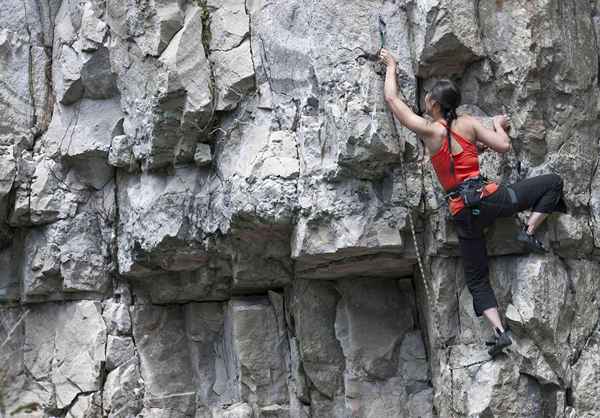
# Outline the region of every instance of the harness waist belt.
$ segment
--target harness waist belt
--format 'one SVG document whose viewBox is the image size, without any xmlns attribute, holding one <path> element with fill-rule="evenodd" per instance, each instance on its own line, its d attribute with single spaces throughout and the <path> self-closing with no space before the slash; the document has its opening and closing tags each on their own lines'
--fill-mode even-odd
<svg viewBox="0 0 600 418">
<path fill-rule="evenodd" d="M 462 191 L 466 188 L 479 188 L 483 186 L 487 180 L 487 178 L 483 176 L 479 176 L 475 177 L 471 177 L 464 180 L 458 186 L 446 192 L 445 197 L 447 199 L 453 197 L 457 197 L 461 195 L 461 191 Z"/>
</svg>

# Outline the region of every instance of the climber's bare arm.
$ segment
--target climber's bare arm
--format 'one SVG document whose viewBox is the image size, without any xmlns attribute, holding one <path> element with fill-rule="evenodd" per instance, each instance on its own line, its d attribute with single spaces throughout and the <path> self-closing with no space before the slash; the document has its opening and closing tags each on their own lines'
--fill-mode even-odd
<svg viewBox="0 0 600 418">
<path fill-rule="evenodd" d="M 382 60 L 386 65 L 386 75 L 384 87 L 384 96 L 387 103 L 395 117 L 406 127 L 414 132 L 424 140 L 427 146 L 434 136 L 435 130 L 434 125 L 426 119 L 414 113 L 397 95 L 398 90 L 395 71 L 396 67 L 396 63 L 392 56 L 383 48 L 380 52 L 380 56 Z"/>
<path fill-rule="evenodd" d="M 406 127 L 415 133 L 426 141 L 434 136 L 435 128 L 433 124 L 428 120 L 416 114 L 397 96 L 386 96 L 385 97 L 386 102 L 396 118 Z"/>
<path fill-rule="evenodd" d="M 473 128 L 475 133 L 476 141 L 481 143 L 495 151 L 502 153 L 508 152 L 512 146 L 508 135 L 505 130 L 509 125 L 508 117 L 505 115 L 501 115 L 493 117 L 493 122 L 495 130 L 492 130 L 483 126 L 480 121 L 473 117 L 467 116 L 469 122 Z"/>
</svg>

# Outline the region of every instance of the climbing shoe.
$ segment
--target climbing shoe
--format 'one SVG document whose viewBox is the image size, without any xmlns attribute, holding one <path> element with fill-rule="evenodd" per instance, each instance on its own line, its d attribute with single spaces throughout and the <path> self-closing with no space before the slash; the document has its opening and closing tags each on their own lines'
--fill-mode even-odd
<svg viewBox="0 0 600 418">
<path fill-rule="evenodd" d="M 524 229 L 520 230 L 517 236 L 517 241 L 524 243 L 529 251 L 534 252 L 539 254 L 543 254 L 547 252 L 547 251 L 543 246 L 541 242 L 532 234 L 528 234 L 525 227 Z"/>
<path fill-rule="evenodd" d="M 493 341 L 487 341 L 485 344 L 492 347 L 488 351 L 489 355 L 493 358 L 502 352 L 502 350 L 512 344 L 511 333 L 507 328 L 503 333 L 496 329 L 496 334 Z"/>
</svg>

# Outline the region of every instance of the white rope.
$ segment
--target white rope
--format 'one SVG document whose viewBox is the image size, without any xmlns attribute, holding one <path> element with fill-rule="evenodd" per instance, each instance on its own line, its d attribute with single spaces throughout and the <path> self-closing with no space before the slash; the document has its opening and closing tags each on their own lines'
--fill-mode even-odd
<svg viewBox="0 0 600 418">
<path fill-rule="evenodd" d="M 435 335 L 432 340 L 436 348 L 445 346 L 442 342 L 439 321 L 439 311 L 437 305 L 431 296 L 434 292 L 432 280 L 428 280 L 423 264 L 419 247 L 417 240 L 412 213 L 412 207 L 405 198 L 404 203 L 408 209 L 408 219 L 418 264 L 421 275 L 423 281 L 426 298 L 433 312 L 433 323 Z M 401 176 L 403 180 L 405 189 L 405 193 L 408 193 L 408 184 L 402 154 L 399 159 L 400 165 Z M 401 151 L 403 149 L 393 113 L 390 112 L 392 117 L 392 123 L 395 136 L 398 142 L 399 148 Z"/>
</svg>

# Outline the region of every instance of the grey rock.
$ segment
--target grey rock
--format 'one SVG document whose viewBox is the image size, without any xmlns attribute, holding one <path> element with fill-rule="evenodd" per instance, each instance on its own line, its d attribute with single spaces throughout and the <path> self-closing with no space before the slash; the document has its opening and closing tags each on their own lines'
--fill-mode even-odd
<svg viewBox="0 0 600 418">
<path fill-rule="evenodd" d="M 197 406 L 202 405 L 209 407 L 228 398 L 225 365 L 224 361 L 225 355 L 223 347 L 224 319 L 223 303 L 194 303 L 186 305 L 186 330 L 187 338 L 192 342 L 190 352 L 197 390 Z"/>
<path fill-rule="evenodd" d="M 288 403 L 287 372 L 285 359 L 289 354 L 282 342 L 284 337 L 279 336 L 275 313 L 268 299 L 261 297 L 233 298 L 229 303 L 225 318 L 225 345 L 227 349 L 227 360 L 228 374 L 233 380 L 235 395 L 238 399 L 255 403 L 262 406 L 273 404 L 284 404 Z"/>
<path fill-rule="evenodd" d="M 180 89 L 185 89 L 185 100 L 183 104 L 183 111 L 181 117 L 181 123 L 183 131 L 198 130 L 208 125 L 213 113 L 213 97 L 211 79 L 211 71 L 204 49 L 200 35 L 203 30 L 201 11 L 198 7 L 190 6 L 186 12 L 184 26 L 173 38 L 160 57 L 160 61 L 164 63 L 169 70 L 168 81 L 168 90 L 174 92 Z M 184 144 L 188 147 L 193 144 Z M 182 148 L 182 143 L 178 148 Z"/>
<path fill-rule="evenodd" d="M 326 183 L 317 183 L 310 193 L 304 196 L 301 201 L 304 214 L 295 226 L 292 244 L 292 257 L 296 259 L 296 274 L 300 277 L 334 279 L 343 277 L 364 275 L 390 277 L 412 274 L 413 263 L 408 261 L 412 255 L 413 244 L 408 231 L 408 211 L 402 207 L 388 207 L 378 199 L 377 192 L 371 182 L 357 180 L 350 180 L 339 184 L 335 187 Z M 386 247 L 385 251 L 374 251 L 370 249 L 372 245 Z M 344 196 L 356 196 L 356 199 L 349 200 Z M 407 257 L 398 257 L 403 253 Z"/>
<path fill-rule="evenodd" d="M 223 341 L 224 329 L 223 308 L 221 303 L 202 303 L 183 305 L 136 305 L 133 310 L 133 335 L 140 360 L 140 368 L 144 389 L 144 415 L 149 414 L 153 416 L 179 416 L 192 415 L 195 410 L 206 411 L 219 405 L 234 403 L 234 395 L 230 388 L 234 384 L 226 369 L 226 352 Z M 166 337 L 158 339 L 155 335 Z"/>
<path fill-rule="evenodd" d="M 58 155 L 74 159 L 99 154 L 106 158 L 112 137 L 120 133 L 122 114 L 118 100 L 82 100 L 77 106 L 69 107 L 57 106 L 51 125 L 44 139 L 44 145 L 49 156 Z"/>
<path fill-rule="evenodd" d="M 334 326 L 336 318 L 336 308 L 338 300 L 341 296 L 336 290 L 333 283 L 322 281 L 298 280 L 294 282 L 293 296 L 290 305 L 295 325 L 295 334 L 298 339 L 298 346 L 302 367 L 312 385 L 328 398 L 332 398 L 342 390 L 342 377 L 345 366 L 344 358 L 340 344 L 336 338 Z M 322 325 L 318 327 L 313 326 L 318 321 Z"/>
<path fill-rule="evenodd" d="M 577 362 L 574 366 L 573 383 L 573 404 L 574 416 L 583 417 L 592 417 L 598 408 L 598 399 L 595 395 L 598 389 L 598 381 L 594 378 L 595 372 L 599 364 L 600 354 L 598 343 L 598 334 L 596 330 L 590 337 L 589 343 L 583 350 Z"/>
<path fill-rule="evenodd" d="M 444 409 L 439 411 L 440 414 L 447 414 L 450 410 L 445 408 L 450 408 L 458 414 L 466 417 L 470 414 L 493 413 L 497 411 L 499 406 L 510 416 L 516 416 L 517 408 L 515 392 L 499 392 L 494 384 L 490 385 L 490 390 L 480 391 L 484 382 L 497 382 L 501 380 L 506 384 L 516 388 L 518 384 L 518 371 L 505 360 L 490 362 L 485 362 L 479 367 L 468 367 L 472 363 L 482 362 L 488 358 L 488 354 L 480 347 L 465 345 L 454 345 L 452 349 L 446 371 L 450 380 L 443 389 L 451 392 L 448 396 L 454 397 L 454 403 L 444 405 Z M 502 398 L 501 394 L 511 394 L 510 413 L 507 407 L 509 405 L 500 406 L 502 402 L 507 402 L 506 398 Z M 453 369 L 451 374 L 449 369 Z"/>
<path fill-rule="evenodd" d="M 209 12 L 210 20 L 210 31 L 211 35 L 209 45 L 211 50 L 229 50 L 238 46 L 249 34 L 249 17 L 246 12 L 246 5 L 244 1 L 238 0 L 216 1 L 218 0 L 208 0 L 205 5 Z"/>
<path fill-rule="evenodd" d="M 0 166 L 0 202 L 4 201 L 12 188 L 13 184 L 16 174 L 16 163 L 14 153 L 14 148 L 11 146 L 0 148 L 0 160 L 2 163 Z"/>
<path fill-rule="evenodd" d="M 31 399 L 45 407 L 64 408 L 70 405 L 81 392 L 91 392 L 100 390 L 102 366 L 105 360 L 106 329 L 101 317 L 99 303 L 90 301 L 80 301 L 60 305 L 56 304 L 45 304 L 32 308 L 24 320 L 25 331 L 24 342 L 23 364 L 31 373 L 29 378 L 44 382 L 40 388 L 32 393 Z"/>
<path fill-rule="evenodd" d="M 288 406 L 274 405 L 268 405 L 270 406 L 261 407 L 259 412 L 259 416 L 267 418 L 267 417 L 280 418 L 290 418 L 290 412 Z"/>
<path fill-rule="evenodd" d="M 346 407 L 346 401 L 344 396 L 337 396 L 333 399 L 329 399 L 325 397 L 318 392 L 311 393 L 311 412 L 312 416 L 321 416 L 342 417 L 350 415 L 348 410 Z"/>
<path fill-rule="evenodd" d="M 81 78 L 82 61 L 76 51 L 69 45 L 62 45 L 59 54 L 54 60 L 56 66 L 53 72 L 55 89 L 61 104 L 68 105 L 77 102 L 83 95 L 84 90 Z"/>
<path fill-rule="evenodd" d="M 194 160 L 197 166 L 202 167 L 210 164 L 212 160 L 210 146 L 204 143 L 198 143 L 194 155 Z"/>
<path fill-rule="evenodd" d="M 554 236 L 551 238 L 553 246 L 561 257 L 576 258 L 576 254 L 591 254 L 593 247 L 593 235 L 587 217 L 576 217 L 569 214 L 560 214 L 556 219 L 552 226 L 554 226 Z"/>
<path fill-rule="evenodd" d="M 214 268 L 208 267 L 192 271 L 177 272 L 154 274 L 149 277 L 134 278 L 130 279 L 134 293 L 139 298 L 152 303 L 178 303 L 194 301 L 204 301 L 227 300 L 232 292 L 232 278 L 227 269 L 221 269 L 216 266 Z"/>
<path fill-rule="evenodd" d="M 434 417 L 432 409 L 433 397 L 433 389 L 427 389 L 420 392 L 413 394 L 409 396 L 407 408 L 408 412 L 408 416 L 413 417 L 428 418 L 432 418 Z"/>
<path fill-rule="evenodd" d="M 196 241 L 198 232 L 195 226 L 198 212 L 194 209 L 206 203 L 203 196 L 197 193 L 200 183 L 205 181 L 205 175 L 191 167 L 180 167 L 171 175 L 167 176 L 150 173 L 138 175 L 124 173 L 118 176 L 118 204 L 120 209 L 120 226 L 124 239 L 118 240 L 119 273 L 129 275 L 141 275 L 153 271 L 190 271 L 204 267 L 207 263 L 207 251 L 201 242 Z"/>
<path fill-rule="evenodd" d="M 17 258 L 19 253 L 15 246 L 9 247 L 0 252 L 0 301 L 5 302 L 17 301 L 20 299 L 21 287 L 21 281 L 19 276 L 17 267 L 13 261 Z"/>
<path fill-rule="evenodd" d="M 224 411 L 213 415 L 220 418 L 252 418 L 254 415 L 251 406 L 246 403 L 240 402 L 232 405 Z"/>
<path fill-rule="evenodd" d="M 290 360 L 291 378 L 289 382 L 290 388 L 290 403 L 292 404 L 295 398 L 300 404 L 300 400 L 305 403 L 309 403 L 310 396 L 307 377 L 302 366 L 304 364 L 300 356 L 300 350 L 298 342 L 296 338 L 290 336 Z"/>
<path fill-rule="evenodd" d="M 17 172 L 17 162 L 14 155 L 15 147 L 13 146 L 4 147 L 0 146 L 0 249 L 4 249 L 10 246 L 13 241 L 12 232 L 8 229 L 7 222 L 9 217 L 10 205 L 10 193 L 15 183 Z"/>
<path fill-rule="evenodd" d="M 420 331 L 412 331 L 405 335 L 400 348 L 399 357 L 402 363 L 402 375 L 406 382 L 406 389 L 409 394 L 419 393 L 423 391 L 428 390 L 429 370 L 425 348 L 422 335 Z M 430 408 L 429 412 L 432 412 Z"/>
<path fill-rule="evenodd" d="M 205 226 L 207 231 L 213 231 L 217 228 L 223 230 L 229 230 L 234 222 L 233 215 L 241 221 L 247 217 L 260 219 L 259 224 L 266 223 L 265 229 L 273 224 L 280 225 L 279 230 L 288 230 L 297 203 L 298 191 L 296 178 L 285 178 L 268 175 L 271 171 L 263 171 L 268 177 L 258 177 L 266 159 L 271 159 L 271 165 L 276 172 L 288 175 L 294 170 L 294 166 L 288 158 L 297 158 L 297 154 L 289 152 L 292 145 L 293 133 L 287 132 L 275 136 L 269 127 L 272 115 L 269 111 L 256 108 L 255 98 L 253 96 L 245 107 L 237 110 L 222 123 L 223 131 L 227 133 L 219 136 L 213 152 L 214 166 L 219 175 L 214 181 L 214 186 L 227 191 L 228 197 L 221 195 L 212 200 L 214 214 L 220 214 L 213 224 Z"/>
<path fill-rule="evenodd" d="M 81 80 L 84 90 L 84 96 L 93 99 L 109 99 L 118 94 L 115 75 L 112 70 L 109 59 L 109 50 L 105 47 L 101 47 L 87 56 L 84 63 L 81 68 Z"/>
<path fill-rule="evenodd" d="M 18 188 L 15 207 L 10 219 L 11 225 L 36 225 L 49 223 L 74 216 L 76 212 L 78 201 L 80 197 L 78 191 L 83 187 L 63 166 L 48 158 L 42 157 L 34 159 L 37 164 L 31 174 L 29 187 Z"/>
<path fill-rule="evenodd" d="M 171 0 L 167 0 L 158 2 L 145 9 L 141 10 L 128 5 L 128 15 L 131 15 L 131 22 L 127 21 L 128 27 L 128 34 L 133 36 L 136 43 L 145 55 L 149 55 L 158 56 L 165 49 L 175 33 L 182 27 L 184 18 L 183 14 L 178 2 Z"/>
<path fill-rule="evenodd" d="M 135 9 L 128 7 L 127 3 L 117 0 L 106 0 L 106 13 L 104 20 L 111 29 L 111 32 L 122 38 L 127 38 L 128 36 L 129 25 L 135 21 Z"/>
<path fill-rule="evenodd" d="M 430 296 L 433 300 L 427 302 L 426 309 L 426 314 L 428 317 L 428 324 L 438 324 L 429 332 L 440 335 L 437 337 L 443 341 L 450 341 L 455 337 L 458 332 L 458 325 L 460 321 L 459 306 L 457 296 L 462 288 L 464 279 L 462 265 L 458 259 L 452 258 L 435 257 L 431 259 L 430 268 L 427 279 L 429 283 L 424 283 L 423 286 L 430 286 Z M 422 295 L 426 299 L 425 291 L 423 288 Z M 467 308 L 472 310 L 472 304 Z"/>
<path fill-rule="evenodd" d="M 132 150 L 136 160 L 140 161 L 143 169 L 157 169 L 177 163 L 192 162 L 194 147 L 197 142 L 196 133 L 204 124 L 203 120 L 210 117 L 211 96 L 208 83 L 209 73 L 204 71 L 207 66 L 207 61 L 203 54 L 194 54 L 197 50 L 202 48 L 201 37 L 197 36 L 201 31 L 201 22 L 198 14 L 191 11 L 186 25 L 175 37 L 160 59 L 146 56 L 143 51 L 120 38 L 116 38 L 109 45 L 112 69 L 117 76 L 117 85 L 122 98 L 123 109 L 127 115 L 124 124 L 124 133 L 130 137 L 134 145 Z M 189 87 L 189 95 L 183 87 Z"/>
<path fill-rule="evenodd" d="M 141 375 L 144 381 L 145 393 L 144 399 L 156 407 L 163 401 L 167 403 L 171 400 L 175 401 L 177 396 L 188 393 L 194 393 L 192 378 L 192 371 L 189 366 L 189 350 L 186 340 L 183 311 L 177 306 L 164 307 L 148 305 L 136 305 L 132 311 L 133 335 L 139 355 Z M 182 408 L 186 409 L 192 405 L 182 404 Z"/>
<path fill-rule="evenodd" d="M 143 405 L 142 401 L 144 394 L 143 382 L 140 375 L 137 358 L 133 357 L 126 362 L 122 364 L 117 368 L 109 372 L 106 378 L 102 395 L 103 401 L 102 407 L 105 415 L 109 417 L 134 416 L 141 411 Z"/>
<path fill-rule="evenodd" d="M 260 225 L 249 228 L 243 227 L 234 227 L 238 239 L 231 243 L 232 248 L 228 251 L 231 255 L 233 267 L 232 274 L 232 291 L 237 292 L 248 292 L 252 290 L 263 290 L 283 287 L 292 282 L 293 278 L 293 270 L 291 261 L 289 257 L 289 248 L 282 244 L 289 241 L 289 228 L 285 226 Z M 249 248 L 239 244 L 245 242 L 254 242 L 253 246 Z"/>
<path fill-rule="evenodd" d="M 410 298 L 410 294 L 402 291 L 398 286 L 398 281 L 387 279 L 348 279 L 337 282 L 343 296 L 337 306 L 336 323 L 335 327 L 336 337 L 340 342 L 346 361 L 347 376 L 367 376 L 380 380 L 388 378 L 395 374 L 397 361 L 395 352 L 407 331 L 413 327 L 412 306 L 414 302 Z M 376 298 L 385 302 L 378 306 L 374 306 L 369 302 Z M 367 325 L 373 321 L 380 325 L 376 328 Z"/>
<path fill-rule="evenodd" d="M 512 303 L 514 309 L 508 319 L 516 330 L 528 335 L 544 354 L 547 361 L 558 376 L 563 377 L 567 367 L 568 353 L 558 348 L 566 344 L 570 330 L 570 326 L 573 316 L 573 309 L 570 295 L 568 289 L 568 277 L 562 265 L 554 259 L 536 256 L 531 256 L 519 260 L 517 265 L 518 279 L 512 282 Z"/>
<path fill-rule="evenodd" d="M 109 372 L 134 357 L 134 347 L 133 340 L 129 337 L 122 337 L 109 335 L 107 339 L 106 354 L 106 368 Z"/>
<path fill-rule="evenodd" d="M 0 26 L 0 53 L 2 57 L 3 69 L 1 77 L 3 98 L 0 102 L 0 107 L 5 121 L 0 129 L 0 143 L 5 146 L 10 145 L 18 138 L 25 138 L 30 141 L 34 133 L 39 132 L 47 128 L 47 124 L 50 120 L 50 113 L 48 107 L 48 84 L 46 80 L 46 68 L 49 63 L 49 59 L 45 52 L 44 47 L 38 43 L 31 43 L 27 34 L 20 35 L 9 29 L 13 25 Z M 20 10 L 14 12 L 13 16 L 20 16 L 23 12 L 23 3 L 12 4 L 5 10 L 8 17 L 15 7 Z M 32 90 L 29 86 L 35 86 L 38 88 Z M 23 31 L 24 26 L 17 29 Z M 38 21 L 38 28 L 42 28 Z"/>
<path fill-rule="evenodd" d="M 107 290 L 110 282 L 110 274 L 113 266 L 109 263 L 111 232 L 109 225 L 113 222 L 114 210 L 112 198 L 113 191 L 110 186 L 89 197 L 89 201 L 80 207 L 80 212 L 68 221 L 62 220 L 44 227 L 32 228 L 25 238 L 23 246 L 23 261 L 20 272 L 23 285 L 23 296 L 32 300 L 45 299 L 62 299 L 74 294 L 97 296 Z"/>
<path fill-rule="evenodd" d="M 5 4 L 5 12 L 0 19 L 0 27 L 1 27 L 13 32 L 23 39 L 35 45 L 46 46 L 51 46 L 53 19 L 61 2 L 53 1 L 46 2 L 39 6 L 34 0 L 27 0 L 26 2 L 10 1 Z"/>
<path fill-rule="evenodd" d="M 83 49 L 87 51 L 96 50 L 103 41 L 108 29 L 107 24 L 99 18 L 92 5 L 89 2 L 84 5 L 81 27 L 81 34 L 87 41 Z"/>
<path fill-rule="evenodd" d="M 51 126 L 43 138 L 43 144 L 47 156 L 53 158 L 61 158 L 66 167 L 52 169 L 56 171 L 73 169 L 72 176 L 79 182 L 100 190 L 113 176 L 112 168 L 107 163 L 107 158 L 112 138 L 116 135 L 122 134 L 122 122 L 123 116 L 118 100 L 97 100 L 83 99 L 75 105 L 68 108 L 57 104 Z M 62 182 L 66 182 L 66 174 L 60 173 Z"/>
<path fill-rule="evenodd" d="M 567 260 L 569 281 L 574 291 L 574 297 L 575 313 L 571 323 L 570 345 L 577 352 L 583 348 L 594 331 L 598 323 L 600 312 L 597 307 L 600 302 L 598 295 L 598 288 L 596 287 L 594 278 L 598 275 L 599 266 L 595 263 L 588 260 Z"/>
<path fill-rule="evenodd" d="M 600 240 L 599 236 L 600 230 L 600 189 L 597 187 L 600 183 L 600 173 L 596 172 L 594 176 L 592 177 L 591 182 L 590 203 L 589 201 L 591 215 L 590 218 L 590 227 L 592 231 L 594 239 L 594 247 L 600 247 Z"/>
<path fill-rule="evenodd" d="M 131 319 L 128 305 L 112 301 L 106 301 L 104 305 L 102 314 L 109 334 L 112 335 L 131 335 Z"/>
<path fill-rule="evenodd" d="M 92 394 L 84 396 L 79 396 L 73 405 L 69 410 L 66 415 L 67 418 L 93 418 L 97 417 L 102 414 L 102 400 L 99 392 L 97 392 Z"/>
<path fill-rule="evenodd" d="M 4 415 L 8 411 L 30 404 L 36 409 L 41 410 L 42 403 L 49 401 L 48 385 L 37 385 L 35 381 L 24 375 L 25 370 L 23 350 L 25 339 L 25 320 L 30 313 L 20 307 L 9 307 L 5 305 L 0 310 L 0 336 L 3 346 L 0 352 L 0 360 L 2 364 L 3 401 L 0 410 Z"/>
<path fill-rule="evenodd" d="M 131 139 L 126 135 L 117 135 L 112 138 L 108 156 L 108 163 L 113 166 L 128 169 L 135 169 L 135 162 L 133 157 Z"/>
<path fill-rule="evenodd" d="M 0 360 L 0 415 L 146 417 L 432 417 L 592 417 L 597 412 L 596 388 L 600 228 L 598 149 L 600 102 L 597 66 L 600 2 L 535 0 L 530 2 L 430 0 L 374 3 L 358 2 L 241 1 L 5 0 L 0 17 Z M 493 114 L 510 114 L 513 151 L 502 155 L 487 150 L 480 155 L 481 173 L 507 184 L 551 171 L 562 175 L 569 214 L 551 215 L 537 233 L 550 251 L 544 256 L 529 255 L 513 238 L 527 213 L 498 221 L 486 231 L 490 278 L 502 315 L 514 330 L 511 351 L 490 362 L 483 342 L 493 334 L 484 318 L 475 316 L 459 258 L 458 241 L 426 153 L 415 135 L 395 120 L 383 98 L 383 65 L 364 59 L 382 46 L 386 47 L 398 61 L 395 75 L 402 99 L 415 110 L 423 110 L 425 94 L 437 79 L 451 77 L 461 88 L 463 104 L 458 112 L 476 115 L 488 128 Z M 421 278 L 409 220 L 413 222 L 426 274 Z"/>
<path fill-rule="evenodd" d="M 418 61 L 418 69 L 417 74 L 424 77 L 429 77 L 441 74 L 461 73 L 467 65 L 476 60 L 483 54 L 483 48 L 478 30 L 478 12 L 470 2 L 441 1 L 420 2 L 409 17 L 414 34 L 414 46 Z"/>
<path fill-rule="evenodd" d="M 210 59 L 213 64 L 213 69 L 216 87 L 219 93 L 217 99 L 216 110 L 229 110 L 236 106 L 239 101 L 255 89 L 254 67 L 251 55 L 251 48 L 249 40 L 245 40 L 238 47 L 225 51 L 211 51 Z"/>
</svg>

